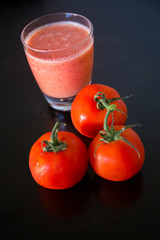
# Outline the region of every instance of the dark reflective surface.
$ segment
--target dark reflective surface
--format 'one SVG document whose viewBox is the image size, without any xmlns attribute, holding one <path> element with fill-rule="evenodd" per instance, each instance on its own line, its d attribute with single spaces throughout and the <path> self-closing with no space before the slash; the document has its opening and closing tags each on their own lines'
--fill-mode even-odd
<svg viewBox="0 0 160 240">
<path fill-rule="evenodd" d="M 88 174 L 86 174 L 86 175 L 82 181 L 74 187 L 60 191 L 47 189 L 40 187 L 39 188 L 39 195 L 40 201 L 42 204 L 45 210 L 54 217 L 57 218 L 62 219 L 60 218 L 68 219 L 73 218 L 79 214 L 83 212 L 85 212 L 85 210 L 89 203 L 92 195 L 92 190 L 90 180 Z"/>
<path fill-rule="evenodd" d="M 143 180 L 143 176 L 139 173 L 134 177 L 126 181 L 122 182 L 116 182 L 108 181 L 99 177 L 95 175 L 94 182 L 94 191 L 97 198 L 100 202 L 109 208 L 118 209 L 126 209 L 131 207 L 138 202 L 138 201 L 143 193 L 143 184 L 144 184 Z"/>
<path fill-rule="evenodd" d="M 0 92 L 1 102 L 1 121 L 0 194 L 0 215 L 1 233 L 5 236 L 4 239 L 77 239 L 112 239 L 147 240 L 160 238 L 159 227 L 160 205 L 160 176 L 159 172 L 160 166 L 160 149 L 159 145 L 160 127 L 160 98 L 159 94 L 160 84 L 160 72 L 159 68 L 160 58 L 160 33 L 159 29 L 160 17 L 160 2 L 156 0 L 107 0 L 69 1 L 57 0 L 52 1 L 46 0 L 38 1 L 34 0 L 25 2 L 21 1 L 15 1 L 1 6 L 1 36 L 0 40 L 1 48 L 0 60 L 1 64 Z M 62 11 L 76 12 L 86 16 L 93 22 L 95 37 L 95 58 L 93 76 L 93 82 L 106 84 L 114 88 L 123 96 L 134 94 L 126 102 L 128 109 L 128 117 L 127 124 L 141 123 L 142 127 L 135 129 L 144 143 L 146 154 L 144 166 L 140 173 L 128 181 L 118 183 L 105 180 L 97 176 L 90 167 L 82 181 L 73 188 L 62 191 L 55 191 L 44 189 L 35 183 L 30 173 L 28 163 L 29 152 L 32 145 L 42 134 L 51 130 L 54 124 L 58 119 L 62 124 L 60 130 L 71 131 L 81 138 L 88 148 L 91 140 L 79 134 L 72 124 L 69 112 L 64 113 L 55 111 L 48 106 L 36 83 L 26 60 L 20 38 L 20 34 L 25 25 L 34 19 L 43 15 Z"/>
</svg>

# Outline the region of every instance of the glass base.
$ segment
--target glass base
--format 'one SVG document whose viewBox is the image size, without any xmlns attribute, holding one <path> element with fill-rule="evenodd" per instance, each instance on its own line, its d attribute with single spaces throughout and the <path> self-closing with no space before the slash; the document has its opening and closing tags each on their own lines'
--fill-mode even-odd
<svg viewBox="0 0 160 240">
<path fill-rule="evenodd" d="M 52 108 L 53 108 L 60 111 L 69 111 L 71 110 L 71 106 L 73 101 L 75 97 L 75 96 L 67 98 L 56 98 L 50 97 L 43 93 L 44 96 L 46 100 Z"/>
</svg>

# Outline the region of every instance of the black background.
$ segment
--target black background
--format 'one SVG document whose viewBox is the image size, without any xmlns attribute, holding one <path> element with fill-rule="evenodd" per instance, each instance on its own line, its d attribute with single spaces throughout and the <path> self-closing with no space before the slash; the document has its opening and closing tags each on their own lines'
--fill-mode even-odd
<svg viewBox="0 0 160 240">
<path fill-rule="evenodd" d="M 27 1 L 1 1 L 0 18 L 1 26 L 0 47 L 0 97 L 1 121 L 0 134 L 1 138 L 0 153 L 0 216 L 1 220 L 0 227 L 5 239 L 91 239 L 130 239 L 158 239 L 160 235 L 159 231 L 160 201 L 160 114 L 159 110 L 160 106 L 159 96 L 160 78 L 160 0 L 88 0 L 82 1 L 60 0 L 55 1 L 47 0 L 29 0 Z M 20 33 L 25 25 L 36 18 L 54 12 L 63 12 L 65 11 L 79 13 L 89 18 L 94 25 L 95 47 L 95 56 L 93 76 L 93 83 L 102 83 L 113 87 L 123 96 L 133 94 L 132 98 L 125 101 L 128 107 L 128 124 L 140 122 L 143 127 L 135 129 L 144 143 L 146 154 L 145 163 L 141 172 L 128 181 L 116 183 L 101 179 L 89 168 L 82 182 L 70 189 L 62 191 L 47 190 L 37 185 L 32 178 L 28 166 L 28 158 L 30 149 L 33 143 L 44 133 L 51 130 L 56 120 L 67 123 L 65 130 L 70 131 L 78 135 L 88 146 L 91 141 L 87 138 L 83 137 L 76 131 L 71 122 L 69 113 L 57 112 L 50 108 L 41 93 L 28 66 L 20 39 Z"/>
</svg>

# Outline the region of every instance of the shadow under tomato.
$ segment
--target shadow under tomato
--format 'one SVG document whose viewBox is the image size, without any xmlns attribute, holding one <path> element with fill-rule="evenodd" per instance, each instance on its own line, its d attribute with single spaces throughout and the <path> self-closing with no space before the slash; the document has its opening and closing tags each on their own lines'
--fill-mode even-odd
<svg viewBox="0 0 160 240">
<path fill-rule="evenodd" d="M 96 175 L 95 174 L 94 183 L 94 191 L 96 196 L 101 203 L 109 207 L 114 208 L 120 209 L 121 208 L 126 208 L 130 207 L 135 204 L 135 203 L 140 197 L 142 193 L 143 189 L 143 179 L 141 173 L 138 173 L 137 175 L 130 179 L 122 182 L 115 182 L 104 179 Z"/>
<path fill-rule="evenodd" d="M 103 129 L 103 124 L 98 124 L 97 122 L 97 127 L 95 127 L 95 123 L 88 122 L 88 123 L 83 124 L 83 126 L 81 126 L 81 131 L 87 133 L 85 134 L 91 135 L 95 137 L 101 129 L 102 131 Z M 93 140 L 93 137 L 92 138 Z"/>
<path fill-rule="evenodd" d="M 86 172 L 86 174 L 79 184 L 71 188 L 62 190 L 57 190 L 47 189 L 40 186 L 39 187 L 39 194 L 40 200 L 45 210 L 50 214 L 55 217 L 62 218 L 70 218 L 78 214 L 83 211 L 88 204 L 92 193 L 89 176 Z"/>
</svg>

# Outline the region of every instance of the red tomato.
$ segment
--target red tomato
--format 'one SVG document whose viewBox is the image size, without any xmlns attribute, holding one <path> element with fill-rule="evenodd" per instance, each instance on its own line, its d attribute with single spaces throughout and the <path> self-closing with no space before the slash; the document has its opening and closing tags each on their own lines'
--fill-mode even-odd
<svg viewBox="0 0 160 240">
<path fill-rule="evenodd" d="M 94 98 L 95 96 L 98 92 L 103 92 L 105 96 L 107 99 L 118 98 L 120 97 L 119 93 L 114 89 L 108 86 L 100 84 L 91 84 L 82 89 L 75 98 L 72 105 L 71 110 L 71 117 L 73 124 L 78 131 L 82 134 L 88 137 L 92 138 L 96 136 L 99 131 L 103 129 L 103 124 L 105 115 L 107 111 L 107 109 L 105 109 L 101 110 L 97 108 L 97 103 Z M 108 105 L 116 104 L 116 109 L 118 109 L 123 112 L 120 112 L 116 110 L 113 114 L 114 120 L 114 124 L 117 125 L 124 125 L 127 117 L 127 109 L 126 105 L 123 100 L 119 99 L 121 100 L 116 100 L 109 104 Z M 108 124 L 111 125 L 112 119 L 110 115 L 108 119 Z"/>
<path fill-rule="evenodd" d="M 86 172 L 88 167 L 88 154 L 87 149 L 85 145 L 77 136 L 70 132 L 60 131 L 57 139 L 57 134 L 54 133 L 55 140 L 54 144 L 59 147 L 59 145 L 64 144 L 63 150 L 59 150 L 58 152 L 53 152 L 51 144 L 51 132 L 46 133 L 39 138 L 33 145 L 30 152 L 29 159 L 29 165 L 31 173 L 35 181 L 40 185 L 47 188 L 54 189 L 64 189 L 69 188 L 77 184 L 82 179 Z M 46 139 L 49 143 L 49 148 L 46 143 Z"/>
<path fill-rule="evenodd" d="M 139 137 L 135 131 L 129 128 L 120 133 L 120 137 L 124 138 L 129 141 L 129 143 L 133 145 L 133 147 L 121 139 L 113 141 L 107 143 L 102 141 L 102 136 L 99 134 L 93 139 L 89 147 L 89 153 L 90 163 L 94 171 L 100 176 L 105 179 L 116 181 L 123 181 L 128 179 L 132 177 L 141 170 L 144 162 L 144 158 L 145 154 L 144 147 Z M 118 131 L 124 127 L 122 126 L 115 126 L 115 131 Z"/>
</svg>

